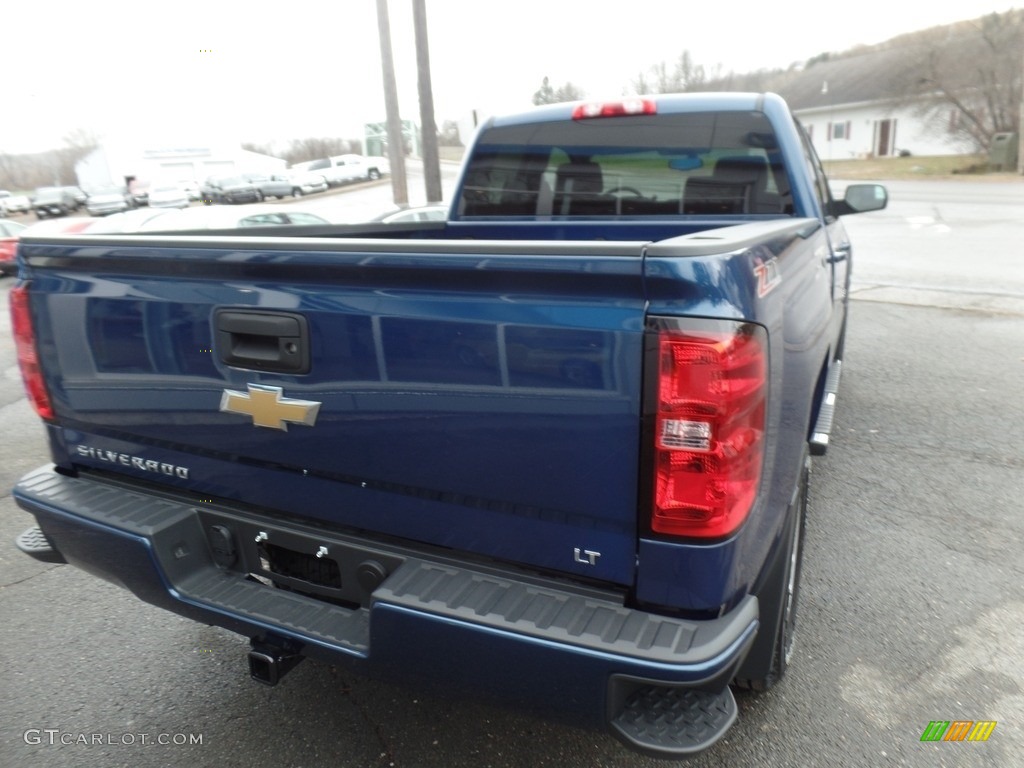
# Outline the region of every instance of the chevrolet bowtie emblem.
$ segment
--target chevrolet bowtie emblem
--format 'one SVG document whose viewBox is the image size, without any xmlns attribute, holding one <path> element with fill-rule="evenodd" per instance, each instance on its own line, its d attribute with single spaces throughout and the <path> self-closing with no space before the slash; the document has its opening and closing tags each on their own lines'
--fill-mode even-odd
<svg viewBox="0 0 1024 768">
<path fill-rule="evenodd" d="M 283 388 L 271 386 L 248 384 L 248 393 L 231 390 L 224 390 L 219 411 L 251 416 L 254 425 L 287 431 L 287 422 L 314 426 L 321 403 L 317 402 L 283 397 Z"/>
</svg>

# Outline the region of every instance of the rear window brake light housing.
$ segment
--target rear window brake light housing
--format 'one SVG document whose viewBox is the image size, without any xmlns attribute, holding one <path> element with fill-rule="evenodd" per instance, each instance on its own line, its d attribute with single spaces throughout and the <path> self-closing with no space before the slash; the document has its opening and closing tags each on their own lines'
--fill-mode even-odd
<svg viewBox="0 0 1024 768">
<path fill-rule="evenodd" d="M 593 118 L 657 114 L 657 105 L 655 101 L 650 99 L 627 99 L 618 101 L 602 102 L 590 102 L 577 105 L 574 109 L 572 116 L 574 120 Z"/>
</svg>

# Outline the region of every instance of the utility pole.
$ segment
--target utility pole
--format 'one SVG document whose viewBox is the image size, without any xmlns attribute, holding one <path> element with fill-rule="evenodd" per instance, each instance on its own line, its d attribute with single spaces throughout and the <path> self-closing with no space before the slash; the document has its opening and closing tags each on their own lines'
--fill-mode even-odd
<svg viewBox="0 0 1024 768">
<path fill-rule="evenodd" d="M 377 10 L 387 123 L 388 155 L 391 168 L 391 176 L 394 202 L 401 207 L 408 207 L 408 193 L 404 154 L 404 144 L 399 110 L 390 31 L 390 26 L 387 0 L 377 0 Z"/>
<path fill-rule="evenodd" d="M 1018 173 L 1024 176 L 1024 75 L 1022 75 L 1022 95 L 1018 118 L 1018 125 L 1017 129 L 1018 133 Z M 1024 56 L 1022 56 L 1022 73 L 1024 73 Z"/>
<path fill-rule="evenodd" d="M 426 17 L 425 0 L 413 0 L 413 9 L 417 63 L 424 171 L 427 202 L 433 203 L 442 201 L 442 189 L 436 127 L 433 102 Z"/>
</svg>

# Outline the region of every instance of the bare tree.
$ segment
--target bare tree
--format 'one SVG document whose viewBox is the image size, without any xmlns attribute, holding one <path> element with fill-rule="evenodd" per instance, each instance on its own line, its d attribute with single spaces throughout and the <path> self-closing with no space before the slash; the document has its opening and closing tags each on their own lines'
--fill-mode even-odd
<svg viewBox="0 0 1024 768">
<path fill-rule="evenodd" d="M 647 78 L 644 72 L 640 72 L 632 83 L 632 93 L 639 95 L 645 95 L 654 93 L 653 87 L 648 83 Z"/>
<path fill-rule="evenodd" d="M 22 165 L 19 156 L 6 153 L 0 152 L 0 188 L 18 190 L 28 188 L 24 181 L 24 175 Z"/>
<path fill-rule="evenodd" d="M 678 93 L 704 90 L 708 86 L 709 80 L 720 76 L 720 67 L 716 66 L 709 72 L 705 66 L 694 62 L 689 50 L 684 50 L 673 63 L 659 62 L 648 69 L 646 73 L 641 72 L 632 83 L 633 91 L 638 95 L 658 93 Z"/>
<path fill-rule="evenodd" d="M 99 146 L 99 137 L 89 129 L 79 127 L 69 132 L 62 137 L 65 146 L 52 152 L 53 182 L 62 185 L 74 185 L 78 183 L 75 168 L 76 164 Z"/>
<path fill-rule="evenodd" d="M 462 147 L 463 143 L 461 139 L 459 127 L 457 122 L 453 120 L 444 120 L 440 131 L 438 140 L 440 146 Z"/>
<path fill-rule="evenodd" d="M 899 88 L 907 102 L 917 104 L 921 113 L 933 119 L 942 129 L 971 142 L 980 149 L 987 150 L 996 134 L 1020 130 L 1024 49 L 1024 10 L 1018 9 L 999 14 L 994 13 L 976 20 L 925 31 L 915 36 L 906 47 L 905 64 L 901 69 Z"/>
<path fill-rule="evenodd" d="M 241 146 L 243 150 L 260 154 L 269 155 L 273 155 L 272 147 L 268 144 L 261 144 L 253 142 L 242 142 Z"/>
<path fill-rule="evenodd" d="M 585 98 L 585 93 L 581 88 L 568 81 L 564 84 L 555 90 L 555 97 L 558 103 L 577 101 Z"/>
<path fill-rule="evenodd" d="M 556 101 L 553 87 L 550 84 L 549 78 L 546 75 L 543 79 L 541 87 L 533 94 L 532 101 L 534 105 L 542 105 L 556 103 Z"/>
<path fill-rule="evenodd" d="M 567 82 L 556 89 L 552 86 L 548 77 L 544 77 L 541 88 L 533 94 L 533 104 L 538 105 L 561 103 L 580 100 L 585 97 L 584 91 L 570 82 Z"/>
<path fill-rule="evenodd" d="M 355 139 L 348 139 L 317 137 L 291 140 L 289 147 L 283 154 L 283 158 L 291 164 L 348 153 L 361 154 L 362 150 L 362 142 Z"/>
</svg>

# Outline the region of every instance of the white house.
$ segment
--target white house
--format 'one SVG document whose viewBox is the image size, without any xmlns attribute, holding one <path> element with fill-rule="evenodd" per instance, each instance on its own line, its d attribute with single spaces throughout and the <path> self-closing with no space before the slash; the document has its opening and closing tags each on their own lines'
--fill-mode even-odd
<svg viewBox="0 0 1024 768">
<path fill-rule="evenodd" d="M 130 186 L 134 183 L 148 184 L 154 182 L 182 182 L 199 183 L 210 176 L 249 172 L 274 172 L 286 169 L 286 162 L 282 159 L 249 151 L 233 144 L 211 145 L 188 143 L 154 145 L 143 147 L 123 141 L 107 143 L 97 148 L 76 164 L 75 169 L 79 185 L 87 191 L 104 186 Z"/>
<path fill-rule="evenodd" d="M 900 93 L 908 76 L 904 51 L 895 47 L 887 49 L 870 49 L 814 64 L 800 71 L 789 73 L 774 86 L 787 100 L 796 115 L 808 131 L 821 159 L 826 160 L 889 156 L 904 153 L 916 155 L 954 155 L 977 151 L 977 147 L 956 131 L 956 112 L 951 108 L 937 111 L 923 109 L 923 102 L 913 102 Z"/>
</svg>

